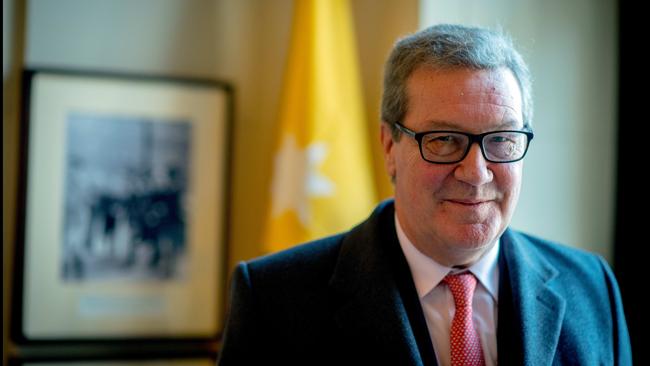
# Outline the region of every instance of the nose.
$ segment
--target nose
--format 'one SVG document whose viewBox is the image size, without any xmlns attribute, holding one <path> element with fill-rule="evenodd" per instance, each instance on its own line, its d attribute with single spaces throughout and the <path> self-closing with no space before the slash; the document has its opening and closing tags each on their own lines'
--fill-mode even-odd
<svg viewBox="0 0 650 366">
<path fill-rule="evenodd" d="M 482 154 L 481 149 L 478 143 L 474 143 L 470 148 L 470 150 L 465 158 L 459 163 L 454 171 L 454 175 L 457 180 L 467 183 L 473 186 L 479 186 L 491 182 L 493 179 L 493 174 L 492 170 L 488 169 L 488 163 Z"/>
</svg>

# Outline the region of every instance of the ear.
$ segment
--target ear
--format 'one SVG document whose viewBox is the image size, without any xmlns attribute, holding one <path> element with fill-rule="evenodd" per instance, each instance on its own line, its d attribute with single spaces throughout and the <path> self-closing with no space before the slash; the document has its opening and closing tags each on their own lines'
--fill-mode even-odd
<svg viewBox="0 0 650 366">
<path fill-rule="evenodd" d="M 395 142 L 392 136 L 392 130 L 388 123 L 382 121 L 381 125 L 380 134 L 381 142 L 383 150 L 386 169 L 389 176 L 394 179 L 396 173 L 396 169 L 395 156 L 396 152 L 394 148 L 395 146 Z"/>
</svg>

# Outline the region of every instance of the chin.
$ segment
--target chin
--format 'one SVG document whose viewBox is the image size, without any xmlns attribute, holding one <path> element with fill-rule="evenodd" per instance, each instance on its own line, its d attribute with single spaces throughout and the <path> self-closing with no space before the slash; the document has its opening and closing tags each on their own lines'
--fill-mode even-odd
<svg viewBox="0 0 650 366">
<path fill-rule="evenodd" d="M 456 230 L 455 239 L 451 240 L 459 245 L 470 250 L 483 248 L 489 245 L 496 240 L 496 237 L 498 232 L 494 226 L 480 223 L 475 224 L 463 224 Z"/>
</svg>

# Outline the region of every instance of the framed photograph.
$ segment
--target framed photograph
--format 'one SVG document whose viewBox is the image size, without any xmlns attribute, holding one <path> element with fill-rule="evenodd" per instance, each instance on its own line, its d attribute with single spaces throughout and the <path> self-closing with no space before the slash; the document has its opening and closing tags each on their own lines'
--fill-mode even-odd
<svg viewBox="0 0 650 366">
<path fill-rule="evenodd" d="M 217 339 L 222 328 L 224 313 L 230 130 L 232 91 L 227 84 L 216 81 L 44 70 L 30 70 L 25 73 L 24 95 L 23 162 L 21 205 L 14 306 L 14 333 L 19 341 L 59 341 L 141 339 Z"/>
</svg>

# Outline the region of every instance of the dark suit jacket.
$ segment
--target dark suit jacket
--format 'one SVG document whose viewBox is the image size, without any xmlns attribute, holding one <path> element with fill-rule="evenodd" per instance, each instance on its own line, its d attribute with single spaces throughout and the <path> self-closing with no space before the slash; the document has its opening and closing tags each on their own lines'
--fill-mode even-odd
<svg viewBox="0 0 650 366">
<path fill-rule="evenodd" d="M 274 364 L 436 365 L 434 351 L 407 263 L 401 251 L 395 230 L 393 201 L 381 203 L 366 221 L 350 231 L 238 265 L 233 278 L 230 311 L 220 357 L 220 365 Z M 603 258 L 555 244 L 508 229 L 502 236 L 499 258 L 500 274 L 497 341 L 499 365 L 631 365 L 631 356 L 628 334 L 619 292 L 614 276 Z"/>
</svg>

